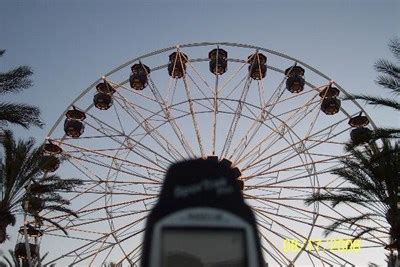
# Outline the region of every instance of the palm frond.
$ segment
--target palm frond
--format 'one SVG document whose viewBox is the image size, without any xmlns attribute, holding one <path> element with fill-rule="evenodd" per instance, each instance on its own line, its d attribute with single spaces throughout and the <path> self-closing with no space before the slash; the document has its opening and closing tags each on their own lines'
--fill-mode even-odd
<svg viewBox="0 0 400 267">
<path fill-rule="evenodd" d="M 324 231 L 323 233 L 325 237 L 334 232 L 338 230 L 338 228 L 348 224 L 348 226 L 349 230 L 354 225 L 362 221 L 369 220 L 370 220 L 374 217 L 378 217 L 374 214 L 372 213 L 366 213 L 359 216 L 351 217 L 347 217 L 338 219 L 327 227 Z M 363 230 L 360 232 L 364 232 L 364 230 L 368 230 L 365 233 L 369 232 L 373 230 L 373 228 L 368 227 Z M 358 238 L 363 235 L 359 233 L 354 238 L 354 239 L 358 239 Z"/>
<path fill-rule="evenodd" d="M 57 192 L 57 194 L 62 191 L 63 192 L 72 190 L 75 186 L 83 184 L 80 180 L 76 179 L 67 179 L 63 180 L 58 177 L 56 178 L 51 178 L 53 179 L 45 178 L 41 179 L 41 180 L 33 183 L 29 188 L 29 192 L 33 193 L 34 194 L 39 193 L 43 196 L 53 196 L 54 198 L 54 194 L 52 195 L 50 194 Z"/>
<path fill-rule="evenodd" d="M 11 131 L 5 129 L 1 144 L 3 146 L 4 154 L 4 163 L 2 163 L 3 176 L 2 179 L 4 186 L 4 198 L 9 200 L 7 202 L 11 203 L 13 198 L 20 193 L 29 182 L 31 178 L 28 174 L 34 166 L 34 162 L 29 161 L 31 153 L 40 153 L 34 149 L 34 139 L 29 139 L 25 141 L 20 140 L 16 142 Z M 38 172 L 34 175 L 40 175 L 42 172 Z"/>
<path fill-rule="evenodd" d="M 340 204 L 348 204 L 354 206 L 364 207 L 367 212 L 355 217 L 348 217 L 335 219 L 332 224 L 327 227 L 325 234 L 333 232 L 346 225 L 350 228 L 355 227 L 357 223 L 364 220 L 367 221 L 375 218 L 379 218 L 386 221 L 392 229 L 396 227 L 398 219 L 392 210 L 397 210 L 397 189 L 400 184 L 398 177 L 400 170 L 400 141 L 393 141 L 384 138 L 378 143 L 373 142 L 354 147 L 346 146 L 348 156 L 340 161 L 341 167 L 334 169 L 331 173 L 339 177 L 351 187 L 342 187 L 339 191 L 322 193 L 314 193 L 305 200 L 305 204 L 309 205 L 317 202 L 328 203 L 333 208 Z M 359 238 L 364 235 L 372 231 L 381 231 L 376 227 L 372 226 L 364 227 L 361 229 L 357 226 L 354 230 L 355 238 Z M 395 234 L 389 231 L 390 236 Z"/>
<path fill-rule="evenodd" d="M 384 127 L 380 128 L 372 129 L 372 132 L 368 143 L 372 143 L 380 139 L 400 139 L 400 128 L 382 128 Z M 348 152 L 354 148 L 358 147 L 363 144 L 355 143 L 350 140 L 349 142 L 345 144 L 345 151 Z"/>
<path fill-rule="evenodd" d="M 341 203 L 350 203 L 362 205 L 366 205 L 365 200 L 356 196 L 349 194 L 344 194 L 346 193 L 340 194 L 335 194 L 327 193 L 323 194 L 319 193 L 315 193 L 310 197 L 306 198 L 305 201 L 304 201 L 306 205 L 310 205 L 316 202 L 331 202 L 331 206 L 334 207 Z"/>
<path fill-rule="evenodd" d="M 56 193 L 54 193 L 48 196 L 45 196 L 41 195 L 40 198 L 41 199 L 45 202 L 48 203 L 63 205 L 69 205 L 70 203 L 70 202 L 62 197 L 58 194 Z"/>
<path fill-rule="evenodd" d="M 376 71 L 384 74 L 398 80 L 399 78 L 400 80 L 400 68 L 393 63 L 385 59 L 379 59 L 374 65 L 374 67 Z"/>
<path fill-rule="evenodd" d="M 400 102 L 399 102 L 395 100 L 378 97 L 365 95 L 350 95 L 352 96 L 347 96 L 343 98 L 346 99 L 352 99 L 363 100 L 366 102 L 371 105 L 379 106 L 383 106 L 395 109 L 396 110 L 400 111 Z"/>
<path fill-rule="evenodd" d="M 375 231 L 375 228 L 371 227 L 367 227 L 362 230 L 358 232 L 355 233 L 357 234 L 353 237 L 353 241 L 360 238 L 361 237 L 366 234 L 370 232 Z"/>
<path fill-rule="evenodd" d="M 16 68 L 5 73 L 0 73 L 0 94 L 11 93 L 15 93 L 28 88 L 32 86 L 32 81 L 30 77 L 33 73 L 32 69 L 28 66 L 21 66 L 17 68 Z"/>
<path fill-rule="evenodd" d="M 377 78 L 376 83 L 380 85 L 385 88 L 392 90 L 392 94 L 393 93 L 397 95 L 400 94 L 400 79 L 391 76 L 385 75 L 379 75 Z"/>
<path fill-rule="evenodd" d="M 41 215 L 36 215 L 35 218 L 36 221 L 40 222 L 44 221 L 48 222 L 56 227 L 60 230 L 66 235 L 68 236 L 68 234 L 66 230 L 61 225 L 54 221 L 45 217 L 39 216 Z"/>
<path fill-rule="evenodd" d="M 31 126 L 36 126 L 42 128 L 44 124 L 43 123 L 40 118 L 40 111 L 37 107 L 25 104 L 4 103 L 0 103 L 0 126 L 5 126 L 10 123 L 19 125 L 27 129 Z"/>
<path fill-rule="evenodd" d="M 43 172 L 40 170 L 39 165 L 42 155 L 42 146 L 36 147 L 34 139 L 22 140 L 15 140 L 12 132 L 5 129 L 3 137 L 0 141 L 3 151 L 3 157 L 0 163 L 1 175 L 1 180 L 4 187 L 4 191 L 3 198 L 0 202 L 0 212 L 4 213 L 7 212 L 14 216 L 21 208 L 21 205 L 27 198 L 32 197 L 40 198 L 44 203 L 44 209 L 62 212 L 77 217 L 76 213 L 67 207 L 69 205 L 69 201 L 63 198 L 59 192 L 71 190 L 75 186 L 83 183 L 78 179 L 62 179 L 56 175 L 49 175 L 43 179 Z M 38 193 L 28 191 L 32 185 L 37 185 L 42 186 L 42 192 Z M 7 224 L 0 224 L 2 237 L 6 235 L 6 227 L 13 222 L 7 219 Z M 60 228 L 62 227 L 55 222 L 50 222 L 51 220 L 38 215 L 40 219 L 48 221 Z M 3 217 L 0 216 L 1 221 L 4 222 Z"/>
<path fill-rule="evenodd" d="M 399 60 L 400 60 L 400 40 L 399 38 L 395 38 L 389 41 L 389 48 L 395 57 Z"/>
<path fill-rule="evenodd" d="M 338 228 L 344 225 L 349 225 L 349 229 L 350 228 L 355 224 L 361 221 L 368 220 L 369 220 L 374 217 L 376 217 L 376 215 L 372 213 L 367 213 L 359 216 L 351 217 L 347 217 L 338 219 L 327 227 L 327 229 L 325 229 L 323 233 L 325 237 L 334 232 L 338 230 Z M 355 239 L 359 238 L 361 236 L 357 235 Z"/>
<path fill-rule="evenodd" d="M 59 211 L 65 213 L 66 213 L 75 217 L 79 217 L 78 216 L 75 212 L 68 208 L 62 206 L 56 205 L 49 205 L 45 206 L 45 209 L 51 211 Z"/>
<path fill-rule="evenodd" d="M 62 179 L 56 175 L 52 175 L 44 178 L 37 182 L 44 188 L 42 189 L 49 192 L 60 191 L 67 191 L 72 189 L 76 186 L 82 184 L 82 181 L 78 179 Z"/>
</svg>

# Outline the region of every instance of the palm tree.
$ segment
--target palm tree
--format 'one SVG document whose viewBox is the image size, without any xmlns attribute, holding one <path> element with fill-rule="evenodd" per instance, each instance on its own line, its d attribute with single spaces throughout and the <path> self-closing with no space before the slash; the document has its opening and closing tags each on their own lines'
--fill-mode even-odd
<svg viewBox="0 0 400 267">
<path fill-rule="evenodd" d="M 0 102 L 0 128 L 7 126 L 10 123 L 19 125 L 25 128 L 29 128 L 31 126 L 36 126 L 41 127 L 44 125 L 40 119 L 40 111 L 37 107 L 25 104 L 20 104 Z M 32 86 L 32 82 L 30 77 L 33 73 L 30 67 L 26 66 L 21 66 L 4 73 L 0 72 L 0 96 L 9 93 L 16 93 L 28 88 Z M 5 52 L 5 50 L 0 50 L 0 58 Z"/>
<path fill-rule="evenodd" d="M 16 213 L 20 212 L 23 205 L 26 212 L 32 215 L 37 223 L 41 223 L 44 221 L 51 223 L 65 232 L 63 228 L 55 222 L 39 214 L 42 210 L 52 211 L 58 211 L 66 213 L 70 215 L 77 216 L 74 212 L 67 208 L 69 202 L 61 197 L 59 193 L 61 191 L 71 190 L 75 186 L 81 184 L 81 181 L 76 179 L 61 179 L 55 175 L 48 175 L 44 178 L 42 178 L 44 174 L 41 168 L 43 164 L 42 157 L 42 147 L 34 147 L 35 142 L 32 138 L 26 141 L 20 140 L 15 140 L 11 131 L 5 130 L 1 143 L 4 153 L 4 159 L 0 159 L 0 180 L 3 187 L 3 194 L 0 203 L 0 243 L 3 243 L 7 238 L 7 233 L 6 229 L 8 225 L 14 225 L 16 220 Z M 36 206 L 33 204 L 36 200 Z"/>
<path fill-rule="evenodd" d="M 351 95 L 348 99 L 357 99 L 366 101 L 370 105 L 381 107 L 386 107 L 392 109 L 396 111 L 400 111 L 400 65 L 397 64 L 385 59 L 379 59 L 374 66 L 375 69 L 379 74 L 376 81 L 382 88 L 387 90 L 394 96 L 390 98 L 379 97 L 381 96 L 357 95 Z M 372 140 L 375 140 L 381 138 L 400 138 L 400 127 L 394 127 L 392 128 L 379 128 L 373 131 Z M 400 62 L 400 38 L 395 38 L 389 42 L 389 47 L 394 56 L 395 56 L 396 60 Z"/>
<path fill-rule="evenodd" d="M 337 175 L 351 186 L 334 193 L 315 193 L 304 202 L 308 205 L 317 202 L 328 202 L 333 208 L 340 204 L 347 204 L 364 207 L 368 212 L 361 215 L 339 219 L 328 226 L 324 234 L 328 235 L 336 230 L 340 227 L 346 225 L 350 227 L 362 221 L 381 219 L 385 220 L 389 224 L 390 228 L 388 231 L 390 237 L 389 244 L 399 252 L 400 248 L 400 210 L 398 206 L 400 202 L 399 190 L 400 184 L 400 142 L 391 143 L 386 139 L 382 139 L 383 146 L 380 146 L 374 142 L 363 145 L 359 147 L 347 146 L 349 156 L 341 160 L 341 167 L 333 170 L 332 174 Z M 361 229 L 358 228 L 354 238 L 356 239 L 366 234 L 382 230 L 374 227 L 365 227 Z"/>
<path fill-rule="evenodd" d="M 81 180 L 73 179 L 62 179 L 55 175 L 47 175 L 49 176 L 39 179 L 41 180 L 32 179 L 31 184 L 26 189 L 22 202 L 23 209 L 33 217 L 37 225 L 42 225 L 44 221 L 49 222 L 64 232 L 64 234 L 68 235 L 64 228 L 54 221 L 40 214 L 41 211 L 56 211 L 65 213 L 73 216 L 78 217 L 75 212 L 67 207 L 71 203 L 62 197 L 57 192 L 70 190 L 76 186 L 82 184 Z M 35 207 L 29 207 L 32 202 L 41 204 Z"/>
</svg>

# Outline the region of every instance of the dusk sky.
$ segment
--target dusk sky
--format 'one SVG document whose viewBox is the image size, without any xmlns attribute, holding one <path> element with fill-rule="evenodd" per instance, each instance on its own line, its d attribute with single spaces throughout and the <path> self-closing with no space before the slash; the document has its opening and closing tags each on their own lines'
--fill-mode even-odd
<svg viewBox="0 0 400 267">
<path fill-rule="evenodd" d="M 34 136 L 38 142 L 42 142 L 50 129 L 69 104 L 85 89 L 104 74 L 133 58 L 155 50 L 180 44 L 208 41 L 251 44 L 281 52 L 305 62 L 333 79 L 349 93 L 383 94 L 383 90 L 374 82 L 377 75 L 372 65 L 380 58 L 394 59 L 387 46 L 389 40 L 400 35 L 399 19 L 400 1 L 390 0 L 340 0 L 336 1 L 320 0 L 299 1 L 293 0 L 271 1 L 208 0 L 124 1 L 105 1 L 101 0 L 85 1 L 72 0 L 68 1 L 18 1 L 0 0 L 0 48 L 8 50 L 0 60 L 0 71 L 3 72 L 20 65 L 29 65 L 34 70 L 33 87 L 18 95 L 1 96 L 7 101 L 24 102 L 40 107 L 45 125 L 44 129 L 31 129 L 27 131 L 18 127 L 13 127 L 18 137 Z M 390 110 L 364 107 L 378 126 L 400 126 L 400 118 Z M 384 267 L 384 257 L 373 260 Z M 15 237 L 7 245 L 13 246 Z"/>
</svg>

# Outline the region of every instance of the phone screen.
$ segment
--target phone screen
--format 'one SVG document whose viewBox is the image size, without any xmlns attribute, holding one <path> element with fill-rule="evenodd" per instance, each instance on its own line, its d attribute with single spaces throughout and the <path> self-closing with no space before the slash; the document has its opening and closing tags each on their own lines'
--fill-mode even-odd
<svg viewBox="0 0 400 267">
<path fill-rule="evenodd" d="M 203 229 L 191 228 L 185 229 L 165 228 L 162 232 L 162 267 L 169 267 L 247 267 L 246 260 L 244 231 L 239 229 L 220 229 L 222 228 Z"/>
</svg>

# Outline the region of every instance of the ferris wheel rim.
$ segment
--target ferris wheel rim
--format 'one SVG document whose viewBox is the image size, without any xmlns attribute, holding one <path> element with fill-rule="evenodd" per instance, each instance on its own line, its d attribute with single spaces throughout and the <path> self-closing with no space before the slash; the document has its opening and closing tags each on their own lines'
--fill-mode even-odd
<svg viewBox="0 0 400 267">
<path fill-rule="evenodd" d="M 149 57 L 169 51 L 177 48 L 176 45 L 168 48 L 157 50 L 155 51 L 136 58 L 125 63 L 114 69 L 106 74 L 101 78 L 96 81 L 92 84 L 79 95 L 67 108 L 61 115 L 54 126 L 50 131 L 47 138 L 51 136 L 60 123 L 63 117 L 70 107 L 71 107 L 88 93 L 96 84 L 109 76 L 114 73 L 135 62 L 144 58 Z M 301 64 L 327 80 L 331 79 L 317 70 L 308 65 L 303 62 L 291 57 L 287 56 L 284 54 L 267 49 L 255 46 L 232 43 L 226 43 L 222 42 L 218 43 L 212 43 L 204 42 L 202 43 L 197 43 L 181 45 L 180 44 L 179 48 L 204 46 L 221 45 L 239 47 L 249 49 L 254 49 L 262 51 L 282 57 L 293 61 Z M 354 100 L 351 101 L 362 111 L 368 116 L 368 115 L 360 105 Z M 342 92 L 348 96 L 347 92 L 336 83 L 332 81 L 332 84 L 335 84 L 339 89 Z M 304 140 L 294 132 L 291 126 L 286 125 L 297 137 L 300 141 Z M 86 110 L 92 109 L 93 104 L 86 108 Z M 370 120 L 372 127 L 376 128 L 372 120 Z M 163 65 L 159 68 L 161 69 L 166 67 L 166 65 Z M 187 100 L 180 103 L 180 104 L 187 103 Z M 350 118 L 348 113 L 346 113 L 346 117 Z M 239 101 L 236 99 L 228 99 L 230 100 Z M 125 81 L 121 83 L 122 85 L 128 81 Z M 196 62 L 194 60 L 189 62 Z M 191 116 L 188 114 L 184 116 Z M 290 144 L 286 139 L 285 141 Z M 161 110 L 157 111 L 161 113 Z M 316 219 L 315 217 L 314 223 Z"/>
<path fill-rule="evenodd" d="M 339 84 L 323 73 L 304 62 L 295 58 L 274 50 L 268 49 L 258 46 L 246 44 L 229 42 L 198 42 L 196 43 L 190 43 L 172 46 L 166 48 L 158 49 L 135 58 L 127 61 L 124 63 L 114 68 L 93 82 L 90 86 L 85 89 L 69 104 L 58 118 L 50 129 L 44 141 L 53 133 L 57 126 L 70 108 L 81 98 L 85 95 L 97 84 L 102 81 L 104 77 L 107 77 L 114 73 L 131 64 L 144 58 L 150 57 L 155 55 L 173 50 L 178 47 L 182 48 L 189 47 L 208 46 L 217 45 L 221 45 L 233 47 L 238 47 L 252 49 L 256 49 L 297 62 L 304 66 L 308 69 L 319 75 L 329 81 L 331 81 L 336 85 L 338 89 L 346 95 L 346 97 L 350 97 L 349 100 L 353 102 L 365 115 L 369 120 L 371 125 L 374 129 L 378 129 L 376 125 L 372 119 L 360 104 L 354 99 L 352 99 L 350 94 L 341 86 Z"/>
</svg>

